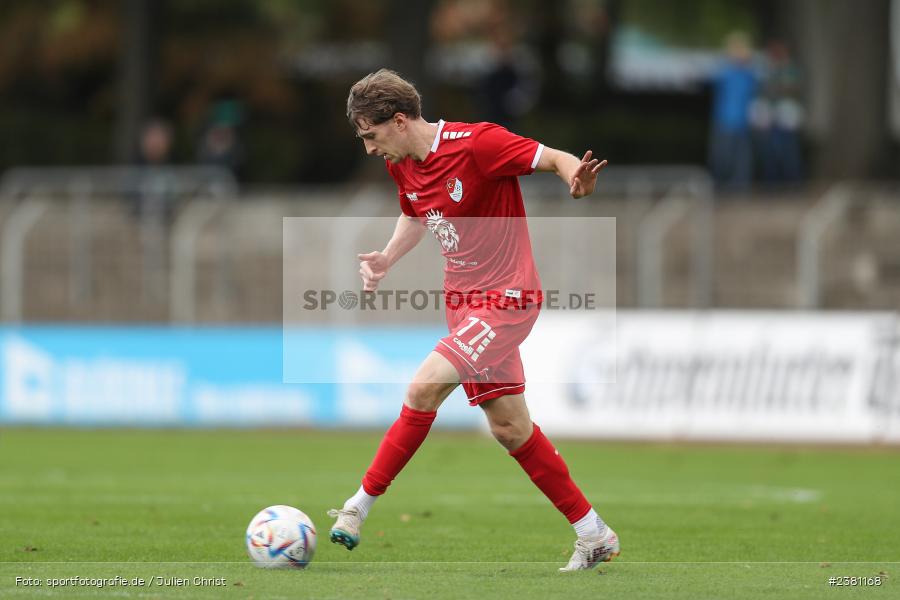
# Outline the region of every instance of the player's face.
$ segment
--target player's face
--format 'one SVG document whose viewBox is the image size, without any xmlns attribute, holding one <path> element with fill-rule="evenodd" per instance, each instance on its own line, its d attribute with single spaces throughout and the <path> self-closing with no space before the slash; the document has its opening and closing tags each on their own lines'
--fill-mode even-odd
<svg viewBox="0 0 900 600">
<path fill-rule="evenodd" d="M 408 154 L 404 146 L 405 139 L 396 121 L 392 119 L 384 123 L 374 125 L 362 122 L 358 124 L 357 137 L 362 138 L 367 155 L 382 157 L 394 163 L 398 163 Z"/>
</svg>

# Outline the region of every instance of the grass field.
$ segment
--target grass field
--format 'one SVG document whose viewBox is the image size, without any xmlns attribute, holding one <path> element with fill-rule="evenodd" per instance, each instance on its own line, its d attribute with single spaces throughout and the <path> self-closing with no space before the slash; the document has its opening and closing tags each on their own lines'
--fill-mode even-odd
<svg viewBox="0 0 900 600">
<path fill-rule="evenodd" d="M 327 541 L 330 520 L 323 514 L 355 490 L 381 436 L 373 433 L 286 431 L 4 430 L 0 431 L 0 597 L 417 598 L 739 598 L 900 598 L 900 455 L 896 449 L 826 449 L 559 442 L 558 446 L 579 483 L 622 540 L 622 556 L 594 572 L 560 574 L 575 541 L 570 527 L 496 443 L 479 435 L 434 433 L 369 516 L 360 547 L 351 553 Z M 295 505 L 313 518 L 320 532 L 316 558 L 306 571 L 262 571 L 251 566 L 244 551 L 244 530 L 251 516 L 265 506 L 280 503 Z M 49 578 L 116 578 L 151 580 L 145 587 L 49 587 Z M 829 586 L 829 577 L 881 577 L 881 586 Z M 157 585 L 156 577 L 188 579 L 188 586 Z M 193 577 L 224 578 L 224 585 L 194 585 Z M 16 577 L 41 579 L 40 587 L 16 584 Z"/>
</svg>

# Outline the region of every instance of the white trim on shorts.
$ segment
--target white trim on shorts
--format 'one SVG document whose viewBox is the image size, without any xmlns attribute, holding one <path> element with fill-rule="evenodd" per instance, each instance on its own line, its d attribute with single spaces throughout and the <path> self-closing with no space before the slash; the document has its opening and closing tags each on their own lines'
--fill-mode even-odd
<svg viewBox="0 0 900 600">
<path fill-rule="evenodd" d="M 496 392 L 500 390 L 511 389 L 522 387 L 526 385 L 524 382 L 521 384 L 517 384 L 517 385 L 494 388 L 470 398 L 468 400 L 473 401 L 482 396 Z"/>
<path fill-rule="evenodd" d="M 443 339 L 437 340 L 446 347 L 452 352 L 460 358 L 464 362 L 477 374 L 483 372 L 484 370 L 480 371 L 470 362 L 468 361 L 466 357 L 457 352 L 453 347 L 446 343 Z"/>
<path fill-rule="evenodd" d="M 485 370 L 478 371 L 468 360 L 442 339 L 438 342 L 443 345 L 456 355 L 474 370 L 478 374 L 483 373 Z M 523 383 L 510 386 L 501 387 L 492 389 L 472 397 L 468 398 L 471 402 L 478 398 L 487 394 L 500 390 L 519 388 L 525 386 L 524 381 Z M 473 383 L 482 383 L 480 382 L 470 382 Z"/>
</svg>

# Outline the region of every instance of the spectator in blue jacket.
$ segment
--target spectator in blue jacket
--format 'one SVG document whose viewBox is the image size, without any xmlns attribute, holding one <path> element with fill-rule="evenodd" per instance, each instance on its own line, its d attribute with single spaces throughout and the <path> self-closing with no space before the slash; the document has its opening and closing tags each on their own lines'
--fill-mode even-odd
<svg viewBox="0 0 900 600">
<path fill-rule="evenodd" d="M 758 79 L 751 63 L 752 49 L 748 36 L 742 32 L 734 32 L 726 38 L 726 59 L 712 78 L 713 98 L 711 133 L 709 149 L 709 166 L 716 182 L 723 187 L 739 190 L 746 189 L 751 182 L 753 170 L 753 149 L 750 125 L 750 107 L 757 93 Z"/>
</svg>

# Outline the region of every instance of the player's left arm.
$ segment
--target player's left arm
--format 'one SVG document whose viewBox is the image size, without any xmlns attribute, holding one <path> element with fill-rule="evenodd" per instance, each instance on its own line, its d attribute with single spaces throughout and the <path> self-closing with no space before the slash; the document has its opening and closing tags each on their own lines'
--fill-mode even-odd
<svg viewBox="0 0 900 600">
<path fill-rule="evenodd" d="M 599 172 L 608 164 L 606 160 L 592 159 L 592 151 L 588 150 L 581 160 L 571 154 L 545 146 L 535 168 L 537 171 L 554 172 L 569 186 L 569 191 L 573 198 L 580 198 L 591 194 L 594 190 Z"/>
</svg>

